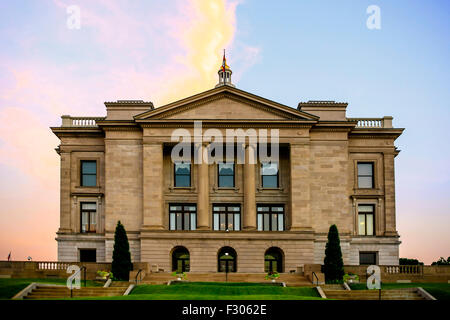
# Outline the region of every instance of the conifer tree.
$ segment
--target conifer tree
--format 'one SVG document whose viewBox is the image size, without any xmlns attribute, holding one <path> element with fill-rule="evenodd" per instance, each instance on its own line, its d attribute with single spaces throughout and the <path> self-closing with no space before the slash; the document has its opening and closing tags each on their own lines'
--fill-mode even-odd
<svg viewBox="0 0 450 320">
<path fill-rule="evenodd" d="M 328 236 L 328 241 L 326 245 L 325 253 L 324 266 L 325 281 L 328 283 L 334 283 L 339 282 L 343 280 L 344 272 L 342 254 L 341 250 L 340 243 L 339 233 L 336 225 L 330 225 Z"/>
<path fill-rule="evenodd" d="M 129 281 L 129 273 L 132 269 L 131 255 L 130 255 L 128 238 L 124 226 L 118 221 L 115 232 L 114 241 L 114 245 L 112 265 L 112 269 L 113 277 L 118 280 L 122 280 Z"/>
</svg>

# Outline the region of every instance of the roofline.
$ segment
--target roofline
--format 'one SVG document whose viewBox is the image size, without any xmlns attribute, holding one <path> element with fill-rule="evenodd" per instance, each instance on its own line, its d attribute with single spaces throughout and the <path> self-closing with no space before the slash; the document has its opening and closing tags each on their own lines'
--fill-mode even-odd
<svg viewBox="0 0 450 320">
<path fill-rule="evenodd" d="M 242 96 L 246 98 L 251 98 L 262 103 L 275 106 L 288 113 L 299 116 L 306 116 L 313 119 L 317 120 L 321 117 L 297 109 L 257 95 L 251 93 L 228 85 L 224 85 L 219 87 L 213 88 L 185 98 L 181 99 L 145 112 L 135 115 L 133 119 L 138 119 L 142 116 L 146 114 L 150 115 L 163 113 L 164 111 L 169 110 L 173 107 L 179 105 L 184 105 L 194 101 L 201 98 L 210 96 L 215 93 L 222 92 L 230 92 Z"/>
</svg>

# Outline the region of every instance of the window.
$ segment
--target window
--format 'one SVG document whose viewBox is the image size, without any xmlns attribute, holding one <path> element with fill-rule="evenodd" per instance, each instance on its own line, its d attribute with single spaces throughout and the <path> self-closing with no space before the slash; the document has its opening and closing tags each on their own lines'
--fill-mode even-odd
<svg viewBox="0 0 450 320">
<path fill-rule="evenodd" d="M 83 202 L 79 204 L 81 205 L 81 233 L 92 233 L 96 232 L 97 210 L 97 204 L 94 202 Z"/>
<path fill-rule="evenodd" d="M 196 204 L 169 204 L 169 230 L 196 230 L 197 221 L 196 220 Z"/>
<path fill-rule="evenodd" d="M 257 230 L 262 231 L 284 231 L 284 205 L 257 205 Z"/>
<path fill-rule="evenodd" d="M 265 261 L 264 267 L 266 273 L 283 272 L 282 257 L 283 257 L 282 250 L 276 247 L 270 247 L 265 253 L 264 259 Z"/>
<path fill-rule="evenodd" d="M 360 265 L 377 265 L 377 253 L 375 252 L 361 252 L 359 253 Z"/>
<path fill-rule="evenodd" d="M 191 185 L 191 167 L 190 163 L 186 163 L 180 162 L 179 163 L 175 163 L 174 168 L 174 186 L 177 187 L 190 187 Z"/>
<path fill-rule="evenodd" d="M 96 249 L 81 249 L 79 250 L 80 262 L 96 262 Z"/>
<path fill-rule="evenodd" d="M 363 235 L 370 236 L 374 235 L 374 205 L 358 205 L 358 228 L 359 226 L 358 233 L 359 235 Z"/>
<path fill-rule="evenodd" d="M 229 247 L 224 247 L 222 248 L 221 248 L 218 254 L 218 272 L 225 272 L 227 273 L 232 272 L 236 272 L 237 270 L 237 254 L 235 250 L 233 248 Z"/>
<path fill-rule="evenodd" d="M 179 246 L 173 250 L 172 257 L 172 271 L 176 271 L 177 273 L 188 272 L 190 271 L 190 256 L 189 252 L 185 247 Z"/>
<path fill-rule="evenodd" d="M 262 183 L 262 187 L 265 188 L 278 188 L 279 184 L 278 183 L 278 171 L 279 173 L 278 167 L 278 163 L 262 163 L 261 169 Z"/>
<path fill-rule="evenodd" d="M 373 162 L 358 162 L 357 166 L 358 176 L 358 188 L 374 188 L 374 170 L 373 166 L 374 166 Z"/>
<path fill-rule="evenodd" d="M 94 160 L 82 160 L 81 163 L 81 186 L 96 186 L 97 184 L 96 178 L 97 176 L 97 162 Z"/>
<path fill-rule="evenodd" d="M 235 185 L 235 168 L 234 163 L 219 163 L 218 166 L 218 186 L 220 187 L 233 188 Z"/>
<path fill-rule="evenodd" d="M 227 205 L 217 204 L 213 206 L 213 230 L 219 230 L 240 231 L 240 205 Z"/>
</svg>

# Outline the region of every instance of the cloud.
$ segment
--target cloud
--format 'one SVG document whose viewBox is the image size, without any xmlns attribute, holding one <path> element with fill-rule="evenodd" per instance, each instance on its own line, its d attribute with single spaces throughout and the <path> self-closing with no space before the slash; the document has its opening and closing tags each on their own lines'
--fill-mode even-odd
<svg viewBox="0 0 450 320">
<path fill-rule="evenodd" d="M 217 81 L 217 71 L 221 63 L 222 48 L 232 48 L 236 30 L 236 2 L 217 0 L 202 1 L 198 0 L 182 1 L 161 5 L 145 2 L 132 4 L 122 1 L 113 2 L 103 1 L 76 1 L 81 10 L 81 27 L 79 31 L 68 30 L 65 24 L 60 21 L 48 21 L 54 29 L 44 34 L 36 33 L 16 42 L 20 55 L 15 54 L 13 50 L 3 50 L 0 54 L 0 171 L 1 178 L 0 185 L 2 199 L 18 199 L 18 194 L 26 194 L 22 201 L 16 200 L 13 206 L 0 208 L 1 226 L 0 256 L 6 256 L 12 249 L 16 254 L 14 259 L 25 259 L 28 254 L 41 259 L 56 259 L 56 243 L 53 236 L 58 224 L 59 158 L 54 149 L 60 142 L 51 132 L 49 126 L 59 125 L 61 114 L 82 115 L 105 115 L 104 101 L 128 98 L 154 101 L 156 106 L 212 88 Z M 55 14 L 48 13 L 48 17 L 65 17 L 67 6 L 74 3 L 61 0 L 53 0 Z M 24 50 L 23 43 L 33 43 L 33 50 Z M 46 48 L 38 47 L 45 42 Z M 32 243 L 41 243 L 38 248 Z"/>
</svg>

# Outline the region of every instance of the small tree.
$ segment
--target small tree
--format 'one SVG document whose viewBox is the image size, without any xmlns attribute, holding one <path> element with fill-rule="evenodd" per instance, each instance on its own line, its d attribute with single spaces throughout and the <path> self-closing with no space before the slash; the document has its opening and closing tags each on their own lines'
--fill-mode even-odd
<svg viewBox="0 0 450 320">
<path fill-rule="evenodd" d="M 399 265 L 422 265 L 425 263 L 418 261 L 420 260 L 415 259 L 405 258 L 400 258 L 399 261 Z"/>
<path fill-rule="evenodd" d="M 434 262 L 431 264 L 432 266 L 436 265 L 440 266 L 438 265 L 450 265 L 450 256 L 449 256 L 446 261 L 444 257 L 440 257 L 440 259 L 439 260 Z"/>
<path fill-rule="evenodd" d="M 124 226 L 118 221 L 115 232 L 114 243 L 113 257 L 112 264 L 112 272 L 116 280 L 129 280 L 129 273 L 132 268 L 131 255 L 130 255 L 128 239 Z"/>
<path fill-rule="evenodd" d="M 342 281 L 344 274 L 343 262 L 341 249 L 340 244 L 340 240 L 338 231 L 337 226 L 333 224 L 330 227 L 328 235 L 328 240 L 325 251 L 324 268 L 325 279 L 327 283 L 333 283 Z"/>
</svg>

